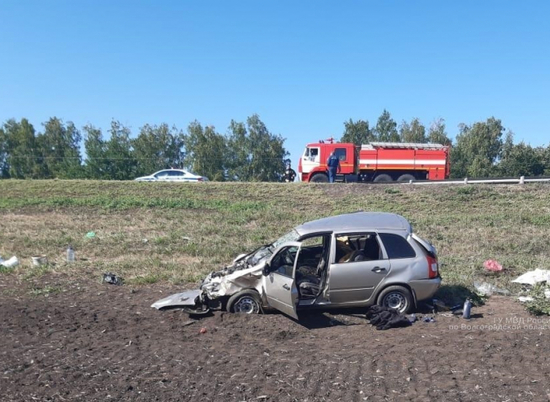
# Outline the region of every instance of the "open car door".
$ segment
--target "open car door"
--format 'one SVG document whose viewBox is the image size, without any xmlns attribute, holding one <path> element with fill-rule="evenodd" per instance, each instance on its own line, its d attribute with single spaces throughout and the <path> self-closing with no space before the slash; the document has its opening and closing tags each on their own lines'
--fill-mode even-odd
<svg viewBox="0 0 550 402">
<path fill-rule="evenodd" d="M 296 308 L 297 307 L 299 295 L 295 279 L 295 267 L 300 245 L 298 242 L 289 242 L 279 247 L 266 265 L 264 273 L 264 287 L 268 304 L 272 307 L 298 320 Z"/>
</svg>

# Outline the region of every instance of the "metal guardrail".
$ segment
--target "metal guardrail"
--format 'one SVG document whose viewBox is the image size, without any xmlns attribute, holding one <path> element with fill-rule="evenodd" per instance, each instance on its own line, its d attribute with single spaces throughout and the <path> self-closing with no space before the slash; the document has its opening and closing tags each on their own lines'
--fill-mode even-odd
<svg viewBox="0 0 550 402">
<path fill-rule="evenodd" d="M 493 179 L 470 179 L 466 178 L 462 180 L 455 180 L 427 181 L 416 181 L 412 180 L 408 182 L 400 183 L 403 184 L 425 185 L 444 184 L 507 184 L 523 184 L 537 182 L 550 182 L 550 177 L 530 178 L 526 178 L 524 175 L 519 178 Z"/>
</svg>

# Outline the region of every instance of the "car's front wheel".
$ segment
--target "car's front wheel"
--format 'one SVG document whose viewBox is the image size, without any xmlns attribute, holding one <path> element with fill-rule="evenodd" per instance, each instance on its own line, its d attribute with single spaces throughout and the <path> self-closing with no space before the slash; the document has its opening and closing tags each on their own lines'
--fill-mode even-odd
<svg viewBox="0 0 550 402">
<path fill-rule="evenodd" d="M 404 314 L 408 313 L 411 309 L 413 305 L 413 300 L 411 292 L 406 288 L 402 286 L 390 286 L 381 292 L 378 298 L 378 305 L 396 310 L 400 313 Z"/>
<path fill-rule="evenodd" d="M 261 309 L 261 304 L 259 295 L 256 291 L 252 290 L 243 290 L 230 297 L 227 303 L 226 310 L 233 313 L 256 314 L 260 313 Z"/>
</svg>

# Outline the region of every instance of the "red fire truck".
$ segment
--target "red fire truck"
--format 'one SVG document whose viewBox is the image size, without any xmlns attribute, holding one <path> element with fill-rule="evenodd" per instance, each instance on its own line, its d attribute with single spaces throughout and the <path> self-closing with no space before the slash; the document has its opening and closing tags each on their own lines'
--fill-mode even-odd
<svg viewBox="0 0 550 402">
<path fill-rule="evenodd" d="M 373 142 L 358 146 L 351 143 L 336 143 L 331 139 L 308 144 L 299 161 L 299 174 L 302 181 L 311 182 L 328 182 L 328 173 L 326 161 L 333 150 L 340 160 L 340 171 L 336 177 L 336 181 L 355 182 L 383 182 L 421 180 L 442 180 L 448 178 L 450 170 L 449 155 L 450 147 L 438 144 Z"/>
</svg>

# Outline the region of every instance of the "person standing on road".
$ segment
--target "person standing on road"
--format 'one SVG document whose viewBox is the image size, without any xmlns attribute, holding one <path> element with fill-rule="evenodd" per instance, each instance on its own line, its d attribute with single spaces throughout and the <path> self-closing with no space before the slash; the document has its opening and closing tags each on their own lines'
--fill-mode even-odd
<svg viewBox="0 0 550 402">
<path fill-rule="evenodd" d="M 327 160 L 328 171 L 329 175 L 329 181 L 330 183 L 334 183 L 337 172 L 340 172 L 340 161 L 333 151 Z"/>
</svg>

